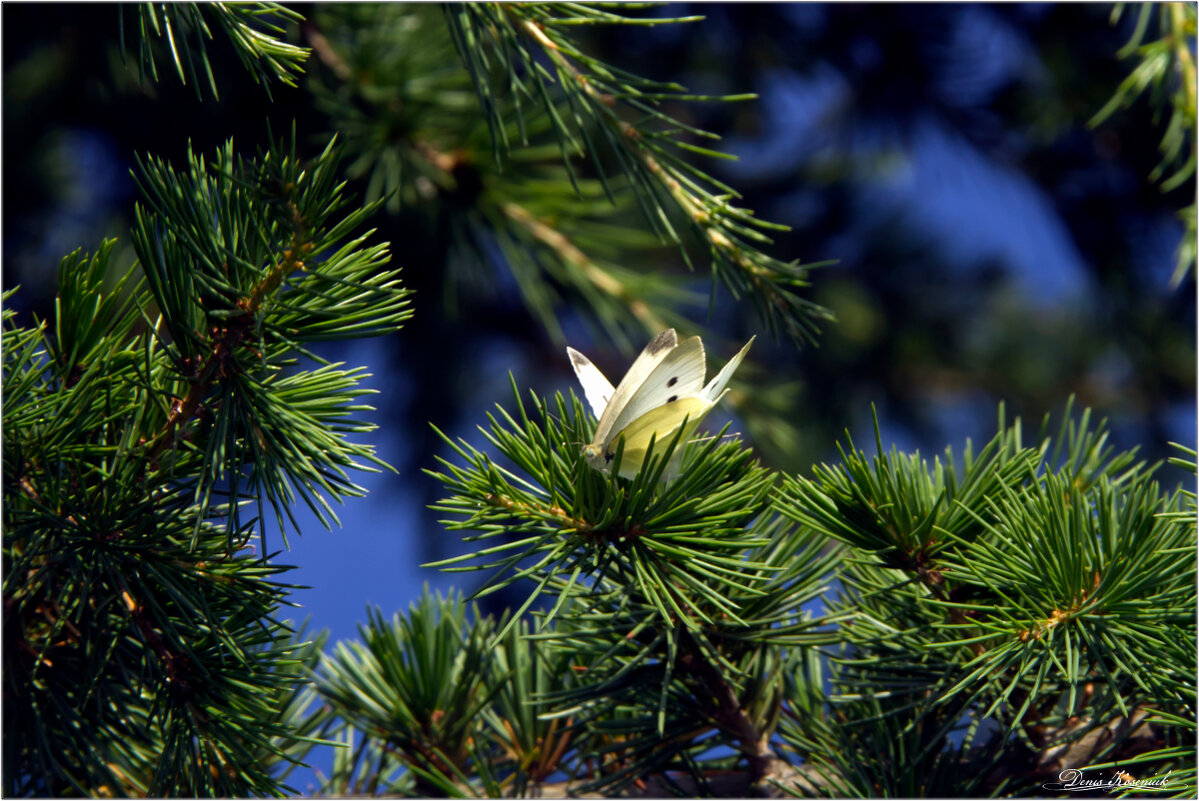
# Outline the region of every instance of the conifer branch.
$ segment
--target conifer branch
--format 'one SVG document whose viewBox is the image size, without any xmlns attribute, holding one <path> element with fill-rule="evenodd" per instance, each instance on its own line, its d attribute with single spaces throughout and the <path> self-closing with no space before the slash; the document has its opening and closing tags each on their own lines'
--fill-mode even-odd
<svg viewBox="0 0 1199 801">
<path fill-rule="evenodd" d="M 507 219 L 527 232 L 533 241 L 548 247 L 568 267 L 583 277 L 598 290 L 613 299 L 641 323 L 645 331 L 655 333 L 670 326 L 650 306 L 644 299 L 631 291 L 627 284 L 616 279 L 585 254 L 569 237 L 534 215 L 524 206 L 512 200 L 498 200 L 499 208 Z M 460 164 L 460 158 L 441 151 L 426 140 L 414 139 L 414 148 L 430 165 L 448 175 Z"/>
<path fill-rule="evenodd" d="M 294 230 L 291 241 L 284 250 L 280 262 L 268 270 L 265 275 L 251 290 L 248 295 L 235 301 L 237 308 L 243 310 L 239 316 L 228 318 L 225 325 L 211 327 L 208 332 L 211 338 L 211 349 L 195 369 L 195 373 L 189 380 L 191 386 L 184 398 L 171 404 L 171 409 L 163 428 L 146 446 L 149 460 L 155 461 L 167 450 L 175 445 L 175 432 L 194 417 L 217 380 L 231 377 L 228 371 L 239 348 L 252 332 L 252 328 L 264 299 L 278 287 L 293 272 L 304 269 L 303 257 L 312 252 L 312 244 L 306 240 L 301 214 L 294 203 L 288 202 Z"/>
<path fill-rule="evenodd" d="M 1088 122 L 1089 127 L 1096 128 L 1119 109 L 1131 106 L 1146 90 L 1150 91 L 1151 101 L 1160 111 L 1168 102 L 1171 113 L 1158 146 L 1163 158 L 1148 178 L 1153 182 L 1161 181 L 1161 191 L 1172 191 L 1194 177 L 1199 159 L 1199 141 L 1196 137 L 1197 108 L 1196 67 L 1193 52 L 1197 27 L 1197 12 L 1194 5 L 1187 3 L 1166 3 L 1159 6 L 1141 5 L 1133 34 L 1116 56 L 1122 59 L 1137 55 L 1139 61 L 1108 102 Z M 1196 257 L 1196 205 L 1193 198 L 1190 204 L 1178 213 L 1186 228 L 1177 255 L 1177 266 L 1170 284 L 1176 287 L 1193 270 Z M 1158 39 L 1142 44 L 1155 9 L 1158 17 Z M 1121 2 L 1113 9 L 1112 22 L 1118 22 L 1127 7 Z"/>
<path fill-rule="evenodd" d="M 203 74 L 214 99 L 220 99 L 206 44 L 213 38 L 209 21 L 226 35 L 242 64 L 256 83 L 262 84 L 270 98 L 270 80 L 277 80 L 289 86 L 295 86 L 309 52 L 284 41 L 285 24 L 303 21 L 301 14 L 281 4 L 257 1 L 240 3 L 142 3 L 137 5 L 138 57 L 139 76 L 144 81 L 147 71 L 153 81 L 158 81 L 157 61 L 160 40 L 164 40 L 179 79 L 185 85 L 191 80 L 198 97 L 201 93 L 199 77 Z M 122 55 L 125 56 L 125 24 L 120 25 Z"/>
<path fill-rule="evenodd" d="M 526 169 L 521 173 L 495 172 L 480 133 L 481 122 L 474 103 L 468 102 L 469 75 L 435 67 L 422 71 L 421 53 L 452 47 L 442 16 L 432 17 L 421 7 L 388 6 L 378 38 L 349 35 L 342 14 L 331 9 L 303 26 L 308 42 L 336 80 L 328 87 L 318 83 L 321 98 L 355 97 L 354 111 L 337 120 L 334 128 L 345 133 L 347 146 L 356 153 L 352 173 L 368 176 L 368 197 L 386 197 L 387 208 L 394 213 L 435 206 L 466 234 L 454 239 L 452 261 L 468 269 L 450 273 L 458 281 L 489 280 L 497 243 L 527 305 L 555 341 L 565 342 L 558 317 L 568 303 L 615 339 L 625 345 L 683 320 L 673 308 L 681 302 L 699 306 L 701 299 L 666 277 L 636 270 L 601 255 L 619 244 L 623 255 L 657 246 L 656 240 L 622 222 L 611 223 L 625 203 L 612 204 L 600 182 L 581 179 L 559 165 L 551 148 L 532 140 L 520 158 Z M 522 118 L 521 126 L 527 135 L 545 139 L 552 121 L 542 112 Z M 358 63 L 381 47 L 388 56 L 370 59 L 369 71 L 361 75 Z M 437 109 L 417 120 L 415 111 Z"/>
<path fill-rule="evenodd" d="M 143 795 L 269 795 L 286 791 L 276 767 L 295 761 L 312 746 L 320 715 L 303 720 L 306 692 L 298 670 L 315 653 L 276 618 L 290 587 L 277 581 L 283 569 L 240 548 L 260 530 L 237 520 L 238 503 L 320 486 L 338 489 L 329 476 L 370 448 L 343 442 L 344 433 L 367 429 L 342 418 L 356 410 L 357 374 L 330 366 L 280 377 L 272 374 L 305 352 L 304 342 L 394 330 L 411 312 L 394 272 L 385 270 L 386 246 L 365 246 L 355 231 L 371 207 L 345 214 L 332 148 L 308 164 L 297 161 L 293 149 L 275 145 L 255 160 L 239 160 L 227 146 L 212 169 L 194 155 L 183 172 L 153 158 L 142 161 L 146 206 L 139 207 L 134 237 L 144 281 L 130 269 L 113 286 L 107 279 L 111 241 L 89 257 L 78 251 L 62 260 L 54 325 L 20 328 L 6 307 L 2 347 L 6 492 L 3 507 L 5 625 L 16 647 L 5 650 L 5 675 L 14 694 L 5 723 L 38 735 L 5 746 L 5 791 L 47 796 L 95 791 Z M 274 448 L 252 463 L 249 486 L 237 482 L 247 451 L 262 443 Z M 223 469 L 233 473 L 230 504 L 211 500 Z M 175 458 L 163 472 L 152 461 L 170 447 Z M 241 427 L 227 425 L 238 402 Z M 162 314 L 155 322 L 144 312 L 153 306 Z M 175 434 L 197 419 L 184 440 Z"/>
<path fill-rule="evenodd" d="M 501 207 L 506 216 L 514 223 L 526 229 L 533 238 L 549 247 L 569 266 L 581 273 L 594 287 L 623 305 L 642 325 L 647 332 L 663 331 L 668 325 L 643 299 L 630 291 L 628 287 L 603 270 L 565 236 L 547 224 L 537 219 L 523 207 L 513 202 L 504 202 Z"/>
<path fill-rule="evenodd" d="M 690 266 L 687 245 L 671 220 L 680 216 L 710 254 L 713 271 L 735 297 L 748 295 L 771 332 L 781 332 L 797 344 L 813 341 L 821 322 L 833 318 L 827 310 L 800 297 L 797 291 L 807 286 L 807 271 L 816 265 L 783 264 L 757 249 L 771 241 L 764 231 L 786 230 L 786 226 L 765 222 L 730 204 L 737 192 L 687 162 L 679 153 L 728 158 L 723 154 L 683 142 L 678 136 L 716 137 L 663 113 L 658 107 L 664 100 L 745 100 L 752 95 L 713 97 L 690 95 L 677 85 L 656 83 L 619 70 L 583 53 L 564 31 L 567 26 L 598 24 L 659 24 L 690 21 L 695 18 L 642 20 L 579 4 L 537 4 L 523 6 L 485 4 L 445 7 L 459 54 L 469 70 L 488 119 L 497 162 L 510 145 L 504 109 L 492 84 L 507 87 L 520 127 L 520 140 L 525 141 L 522 104 L 535 97 L 552 121 L 565 162 L 575 180 L 570 158 L 584 153 L 599 165 L 601 156 L 593 140 L 597 133 L 613 154 L 650 224 L 661 237 L 677 245 Z M 621 118 L 621 109 L 639 115 L 636 125 Z M 599 172 L 609 197 L 615 196 L 603 169 Z M 490 50 L 501 64 L 497 71 L 487 59 Z M 538 52 L 551 62 L 552 73 L 538 59 Z"/>
<path fill-rule="evenodd" d="M 734 741 L 748 761 L 751 786 L 757 785 L 771 773 L 773 763 L 777 758 L 769 746 L 770 733 L 759 731 L 742 706 L 735 690 L 729 683 L 719 668 L 706 657 L 689 634 L 684 633 L 685 652 L 680 657 L 681 667 L 696 676 L 716 701 L 715 720 L 720 729 Z"/>
<path fill-rule="evenodd" d="M 309 374 L 278 378 L 276 373 L 309 341 L 376 335 L 393 330 L 412 313 L 396 272 L 382 269 L 388 260 L 387 245 L 363 246 L 365 235 L 349 238 L 378 204 L 338 217 L 346 202 L 335 172 L 339 157 L 332 144 L 309 165 L 296 158 L 294 140 L 288 149 L 280 145 L 255 161 L 238 160 L 229 147 L 220 152 L 214 169 L 192 155 L 186 174 L 154 160 L 144 161 L 142 178 L 150 208 L 139 207 L 134 240 L 171 339 L 164 345 L 187 389 L 183 399 L 172 397 L 162 428 L 146 448 L 153 460 L 170 449 L 176 460 L 200 457 L 204 471 L 200 497 L 208 498 L 214 484 L 232 474 L 234 488 L 246 468 L 252 488 L 277 465 L 283 473 L 261 484 L 267 501 L 274 507 L 280 530 L 295 490 L 325 524 L 337 519 L 321 493 L 337 498 L 363 492 L 345 475 L 344 467 L 366 468 L 355 456 L 383 466 L 368 447 L 347 442 L 343 434 L 371 429 L 362 423 L 340 422 L 327 433 L 320 430 L 320 420 L 341 421 L 354 411 L 355 381 L 351 374 L 329 365 Z M 215 444 L 203 430 L 188 447 L 179 447 L 178 431 L 206 408 L 212 431 L 236 432 L 229 446 Z M 227 519 L 230 536 L 238 529 L 237 504 Z M 316 263 L 307 260 L 313 253 L 328 254 Z M 253 237 L 240 232 L 238 226 L 251 226 Z"/>
</svg>

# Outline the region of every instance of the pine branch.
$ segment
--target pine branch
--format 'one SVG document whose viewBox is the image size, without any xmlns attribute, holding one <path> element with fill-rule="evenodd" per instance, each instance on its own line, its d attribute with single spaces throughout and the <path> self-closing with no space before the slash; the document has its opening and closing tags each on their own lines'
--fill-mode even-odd
<svg viewBox="0 0 1199 801">
<path fill-rule="evenodd" d="M 835 561 L 811 537 L 778 519 L 759 515 L 769 484 L 761 472 L 740 466 L 745 454 L 716 440 L 685 453 L 679 477 L 668 485 L 659 484 L 660 467 L 682 443 L 672 442 L 632 480 L 604 477 L 586 465 L 572 442 L 589 441 L 592 426 L 578 402 L 556 398 L 554 414 L 535 396 L 536 422 L 518 398 L 518 415 L 502 412 L 483 433 L 511 468 L 462 442 L 447 441 L 467 465 L 441 460 L 446 473 L 432 473 L 452 488 L 455 495 L 435 508 L 463 517 L 446 524 L 476 530 L 472 542 L 514 533 L 518 538 L 437 565 L 496 560 L 454 569 L 501 568 L 477 595 L 530 578 L 534 591 L 516 613 L 518 617 L 543 592 L 557 598 L 551 611 L 540 614 L 530 641 L 572 661 L 578 680 L 530 694 L 546 721 L 568 721 L 564 731 L 579 748 L 573 763 L 597 764 L 579 790 L 621 794 L 643 777 L 693 762 L 705 734 L 713 731 L 745 757 L 754 785 L 787 773 L 768 744 L 781 707 L 781 677 L 772 654 L 780 646 L 831 642 L 800 610 L 803 603 L 817 596 Z M 500 637 L 511 637 L 517 630 L 511 622 L 501 627 Z"/>
<path fill-rule="evenodd" d="M 1195 132 L 1197 117 L 1197 80 L 1194 53 L 1197 15 L 1195 6 L 1188 3 L 1168 3 L 1157 6 L 1159 38 L 1142 45 L 1154 10 L 1152 5 L 1141 5 L 1132 37 L 1116 55 L 1122 59 L 1137 56 L 1139 61 L 1108 102 L 1088 123 L 1089 127 L 1097 127 L 1112 116 L 1117 109 L 1126 109 L 1148 90 L 1159 115 L 1168 103 L 1171 112 L 1158 147 L 1163 159 L 1150 175 L 1150 181 L 1161 182 L 1161 191 L 1167 192 L 1177 188 L 1194 177 L 1199 153 Z M 1178 213 L 1185 227 L 1171 284 L 1177 287 L 1195 265 L 1196 206 L 1194 202 Z M 1123 14 L 1126 6 L 1120 2 L 1113 10 L 1112 19 L 1113 25 Z"/>
<path fill-rule="evenodd" d="M 440 782 L 452 782 L 455 773 L 467 763 L 480 712 L 495 689 L 488 689 L 491 620 L 476 618 L 468 622 L 466 608 L 460 599 L 428 596 L 427 591 L 418 604 L 413 604 L 406 618 L 397 614 L 389 625 L 378 610 L 368 610 L 368 624 L 360 629 L 363 645 L 339 644 L 334 656 L 323 658 L 318 683 L 319 691 L 347 723 L 377 739 L 400 754 L 410 770 L 417 771 L 416 791 L 427 796 Z"/>
<path fill-rule="evenodd" d="M 726 158 L 723 154 L 681 141 L 681 134 L 716 138 L 665 113 L 658 106 L 667 101 L 736 101 L 750 99 L 752 95 L 712 97 L 687 94 L 680 85 L 656 83 L 607 65 L 581 51 L 566 32 L 571 26 L 599 24 L 661 24 L 691 21 L 695 18 L 645 20 L 630 18 L 585 4 L 553 4 L 502 5 L 482 4 L 445 7 L 458 52 L 469 70 L 487 117 L 497 163 L 510 147 L 505 108 L 494 87 L 505 86 L 520 128 L 520 141 L 526 142 L 523 103 L 537 103 L 551 117 L 565 164 L 570 167 L 572 157 L 586 153 L 597 166 L 605 154 L 598 151 L 592 136 L 599 136 L 619 164 L 651 224 L 661 237 L 678 245 L 690 265 L 687 247 L 673 220 L 681 220 L 708 252 L 714 272 L 734 296 L 749 295 L 770 331 L 784 333 L 797 344 L 814 341 L 821 321 L 832 319 L 830 312 L 800 297 L 796 291 L 807 286 L 807 267 L 781 263 L 758 249 L 771 241 L 764 232 L 787 227 L 765 222 L 730 204 L 737 192 L 687 162 L 684 153 Z M 610 198 L 614 193 L 602 168 L 600 174 Z M 617 109 L 627 110 L 637 121 L 626 121 Z"/>
<path fill-rule="evenodd" d="M 366 247 L 354 231 L 370 208 L 346 214 L 331 149 L 307 165 L 297 161 L 292 143 L 243 162 L 226 147 L 213 170 L 195 156 L 185 173 L 148 158 L 142 180 L 151 209 L 139 208 L 134 239 L 142 259 L 142 276 L 130 269 L 109 286 L 111 241 L 90 257 L 77 252 L 62 260 L 55 320 L 22 329 L 6 307 L 3 336 L 4 540 L 5 675 L 12 693 L 5 705 L 5 727 L 24 736 L 5 738 L 5 792 L 39 795 L 274 795 L 285 791 L 278 774 L 305 754 L 318 723 L 303 718 L 305 667 L 315 655 L 277 616 L 292 586 L 278 580 L 287 569 L 247 553 L 255 522 L 239 520 L 236 504 L 245 498 L 235 477 L 252 461 L 250 500 L 262 503 L 258 483 L 289 492 L 289 477 L 329 486 L 334 469 L 370 449 L 344 443 L 345 434 L 367 429 L 345 418 L 358 409 L 357 373 L 331 367 L 274 376 L 312 341 L 391 331 L 410 313 L 394 273 L 383 270 L 386 246 Z M 214 501 L 221 478 L 231 472 L 230 503 Z"/>
<path fill-rule="evenodd" d="M 1007 427 L 975 459 L 967 449 L 964 478 L 956 478 L 951 453 L 931 470 L 917 458 L 892 453 L 869 462 L 859 451 L 845 453 L 843 466 L 817 468 L 817 481 L 787 479 L 776 496 L 780 512 L 852 545 L 840 576 L 846 594 L 832 603 L 833 613 L 850 619 L 842 631 L 847 649 L 833 661 L 833 716 L 788 716 L 783 737 L 800 755 L 824 765 L 833 794 L 880 793 L 910 795 L 1030 792 L 1057 770 L 1149 753 L 1158 775 L 1181 765 L 1166 746 L 1194 740 L 1193 725 L 1180 729 L 1172 721 L 1193 715 L 1195 691 L 1177 680 L 1192 670 L 1194 626 L 1194 516 L 1181 512 L 1194 495 L 1162 493 L 1133 452 L 1115 453 L 1085 411 L 1078 420 L 1068 414 L 1055 437 L 1045 424 L 1034 448 L 1023 447 L 1020 423 Z M 1166 710 L 1162 725 L 1146 729 L 1134 724 L 1141 704 Z M 966 718 L 972 722 L 964 745 L 950 749 L 947 738 Z M 1190 774 L 1179 771 L 1183 793 Z"/>
<path fill-rule="evenodd" d="M 228 39 L 239 59 L 256 83 L 261 83 L 270 98 L 272 79 L 294 87 L 310 52 L 306 49 L 292 45 L 280 38 L 286 33 L 285 24 L 304 21 L 301 14 L 278 3 L 270 2 L 246 2 L 242 3 L 191 3 L 169 4 L 142 3 L 137 6 L 138 57 L 139 79 L 144 82 L 147 72 L 155 83 L 159 80 L 157 63 L 160 41 L 164 40 L 179 79 L 185 86 L 190 80 L 200 98 L 201 72 L 216 100 L 219 96 L 206 41 L 213 38 L 209 22 L 219 28 Z M 125 52 L 124 6 L 122 7 L 121 46 L 123 57 Z"/>
<path fill-rule="evenodd" d="M 592 427 L 576 398 L 569 408 L 559 395 L 552 415 L 541 399 L 533 398 L 541 423 L 532 421 L 518 395 L 518 418 L 501 409 L 484 434 L 528 479 L 495 464 L 490 457 L 463 442 L 446 441 L 469 465 L 464 469 L 442 458 L 447 473 L 429 472 L 448 486 L 454 495 L 433 508 L 462 517 L 446 523 L 453 529 L 480 529 L 479 541 L 511 533 L 521 538 L 433 565 L 442 566 L 503 555 L 500 561 L 475 564 L 466 569 L 482 569 L 536 560 L 513 574 L 496 574 L 476 595 L 492 592 L 529 575 L 539 584 L 519 611 L 527 609 L 556 576 L 569 577 L 604 576 L 633 583 L 666 623 L 692 627 L 710 621 L 715 609 L 736 618 L 736 613 L 716 587 L 751 587 L 772 570 L 768 565 L 744 562 L 738 552 L 764 542 L 740 524 L 753 518 L 762 508 L 770 481 L 763 470 L 749 466 L 750 453 L 715 440 L 692 452 L 694 469 L 684 468 L 678 479 L 660 491 L 658 480 L 675 449 L 683 446 L 677 437 L 653 457 L 631 483 L 617 477 L 618 466 L 608 478 L 588 467 L 576 448 L 557 444 L 590 441 Z M 688 499 L 714 496 L 721 500 L 698 505 Z M 697 577 L 699 570 L 716 583 L 712 587 Z"/>
<path fill-rule="evenodd" d="M 377 203 L 339 217 L 347 202 L 336 179 L 339 159 L 332 143 L 309 165 L 296 158 L 294 140 L 289 151 L 281 146 L 252 162 L 236 158 L 230 145 L 220 151 L 212 168 L 193 154 L 185 174 L 154 158 L 143 161 L 141 182 L 150 207 L 137 206 L 134 242 L 169 336 L 161 345 L 185 391 L 171 395 L 159 432 L 145 443 L 147 457 L 168 471 L 185 471 L 192 460 L 199 460 L 204 478 L 195 491 L 206 505 L 215 485 L 230 478 L 235 496 L 243 474 L 253 495 L 261 489 L 282 531 L 295 491 L 326 526 L 337 518 L 321 493 L 337 499 L 362 493 L 348 478 L 344 468 L 368 469 L 359 457 L 382 467 L 370 447 L 349 442 L 345 435 L 369 431 L 373 427 L 347 419 L 359 406 L 358 374 L 333 365 L 283 378 L 278 375 L 299 353 L 312 357 L 304 343 L 393 332 L 412 313 L 396 272 L 383 269 L 389 257 L 386 245 L 363 246 L 368 233 L 355 234 Z M 241 526 L 236 505 L 227 520 L 230 535 Z"/>
<path fill-rule="evenodd" d="M 559 162 L 552 140 L 552 120 L 540 108 L 520 120 L 521 134 L 530 142 L 518 155 L 521 171 L 495 172 L 486 128 L 465 69 L 446 69 L 445 59 L 455 57 L 442 15 L 431 7 L 385 6 L 367 23 L 355 6 L 326 8 L 304 27 L 306 37 L 329 72 L 315 75 L 313 85 L 319 104 L 328 110 L 351 155 L 350 175 L 366 179 L 368 198 L 385 198 L 388 211 L 401 215 L 433 215 L 450 235 L 446 292 L 491 291 L 497 261 L 510 271 L 527 307 L 555 342 L 565 343 L 559 319 L 565 309 L 582 312 L 584 319 L 627 348 L 647 335 L 683 322 L 677 307 L 683 304 L 699 308 L 704 298 L 671 278 L 629 266 L 630 255 L 658 247 L 657 239 L 629 224 L 625 199 L 613 205 L 602 183 L 573 175 Z M 508 122 L 514 136 L 518 125 Z"/>
<path fill-rule="evenodd" d="M 773 764 L 777 758 L 769 746 L 770 732 L 763 732 L 757 727 L 742 707 L 736 692 L 719 669 L 705 657 L 701 650 L 688 635 L 683 634 L 684 650 L 680 666 L 686 671 L 694 673 L 716 701 L 715 720 L 720 729 L 736 743 L 748 761 L 751 786 L 759 784 L 772 772 Z"/>
<path fill-rule="evenodd" d="M 590 259 L 563 234 L 541 220 L 535 218 L 527 209 L 513 202 L 509 202 L 500 207 L 508 219 L 527 232 L 532 239 L 550 248 L 572 272 L 582 275 L 593 287 L 627 309 L 642 325 L 647 332 L 664 330 L 671 325 L 659 316 L 657 312 L 629 289 L 628 284 L 617 279 Z"/>
</svg>

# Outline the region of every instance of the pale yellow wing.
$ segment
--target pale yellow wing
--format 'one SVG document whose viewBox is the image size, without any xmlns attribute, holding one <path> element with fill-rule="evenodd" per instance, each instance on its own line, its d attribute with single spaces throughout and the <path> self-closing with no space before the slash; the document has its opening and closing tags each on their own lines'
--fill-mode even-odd
<svg viewBox="0 0 1199 801">
<path fill-rule="evenodd" d="M 661 455 L 686 420 L 686 429 L 683 433 L 676 454 L 680 452 L 698 425 L 715 404 L 698 396 L 676 399 L 653 409 L 636 419 L 615 437 L 608 450 L 602 457 L 606 468 L 611 462 L 610 455 L 614 456 L 618 441 L 624 439 L 619 475 L 630 479 L 643 467 L 651 438 L 655 441 L 654 452 Z"/>
<path fill-rule="evenodd" d="M 674 400 L 699 395 L 702 391 L 706 368 L 703 345 L 699 337 L 691 337 L 680 342 L 643 376 L 630 394 L 618 403 L 619 388 L 608 405 L 605 414 L 601 417 L 593 443 L 611 452 L 613 437 L 647 413 Z"/>
<path fill-rule="evenodd" d="M 677 335 L 674 329 L 666 329 L 651 340 L 631 366 L 608 399 L 599 418 L 595 437 L 592 443 L 584 447 L 584 455 L 591 454 L 588 458 L 601 451 L 614 431 L 613 425 L 620 411 L 654 369 L 678 344 Z"/>
</svg>

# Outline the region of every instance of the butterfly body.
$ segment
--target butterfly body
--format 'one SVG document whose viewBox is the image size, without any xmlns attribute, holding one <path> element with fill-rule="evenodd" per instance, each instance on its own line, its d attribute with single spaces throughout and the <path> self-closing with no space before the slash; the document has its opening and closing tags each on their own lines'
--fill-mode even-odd
<svg viewBox="0 0 1199 801">
<path fill-rule="evenodd" d="M 654 337 L 634 362 L 618 386 L 614 387 L 584 355 L 570 347 L 567 351 L 590 406 L 598 419 L 594 439 L 582 447 L 582 455 L 590 466 L 605 473 L 610 472 L 620 440 L 624 441 L 619 474 L 627 479 L 637 474 L 645 461 L 651 438 L 661 447 L 673 439 L 681 427 L 686 427 L 681 439 L 687 439 L 705 415 L 724 396 L 726 384 L 752 343 L 752 338 L 705 387 L 704 382 L 706 367 L 703 345 L 699 337 L 691 337 L 680 342 L 674 329 L 667 329 Z M 676 464 L 681 451 L 676 450 L 669 472 Z"/>
</svg>

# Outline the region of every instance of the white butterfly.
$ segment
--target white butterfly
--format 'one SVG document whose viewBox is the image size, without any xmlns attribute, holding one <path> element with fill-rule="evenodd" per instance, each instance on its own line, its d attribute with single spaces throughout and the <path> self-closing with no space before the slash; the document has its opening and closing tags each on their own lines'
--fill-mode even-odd
<svg viewBox="0 0 1199 801">
<path fill-rule="evenodd" d="M 686 419 L 687 430 L 682 436 L 684 442 L 708 411 L 725 395 L 727 383 L 752 344 L 754 337 L 704 386 L 706 367 L 703 345 L 698 335 L 679 342 L 674 329 L 666 329 L 651 340 L 615 388 L 583 354 L 569 347 L 567 351 L 588 402 L 599 421 L 593 441 L 583 447 L 582 454 L 591 467 L 607 473 L 615 456 L 618 440 L 623 438 L 624 444 L 619 473 L 624 478 L 632 478 L 643 465 L 651 437 L 655 437 L 658 453 L 672 439 Z M 666 473 L 671 473 L 681 452 L 678 448 Z"/>
</svg>

